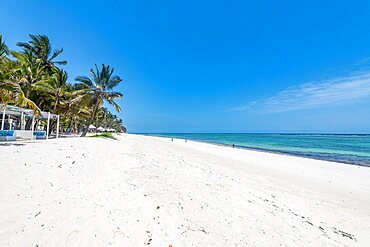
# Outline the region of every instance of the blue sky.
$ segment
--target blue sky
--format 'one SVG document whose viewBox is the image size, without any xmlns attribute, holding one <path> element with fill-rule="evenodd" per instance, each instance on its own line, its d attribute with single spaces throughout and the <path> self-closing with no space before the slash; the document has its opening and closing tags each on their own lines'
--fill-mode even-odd
<svg viewBox="0 0 370 247">
<path fill-rule="evenodd" d="M 125 94 L 120 103 L 123 109 L 122 117 L 130 132 L 303 132 L 370 133 L 370 1 L 237 1 L 162 1 L 33 1 L 1 0 L 0 5 L 0 31 L 11 48 L 16 49 L 15 42 L 28 40 L 27 34 L 47 34 L 56 48 L 64 47 L 63 57 L 69 62 L 65 68 L 69 73 L 71 83 L 77 75 L 87 75 L 91 66 L 102 63 L 110 64 L 124 80 L 119 89 Z"/>
</svg>

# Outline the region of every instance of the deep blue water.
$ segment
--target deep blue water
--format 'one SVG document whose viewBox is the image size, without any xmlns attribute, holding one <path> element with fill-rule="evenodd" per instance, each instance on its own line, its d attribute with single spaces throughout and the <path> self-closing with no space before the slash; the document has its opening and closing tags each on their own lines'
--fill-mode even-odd
<svg viewBox="0 0 370 247">
<path fill-rule="evenodd" d="M 243 134 L 237 133 L 229 134 L 225 133 L 221 134 L 210 133 L 188 133 L 184 134 L 176 133 L 157 133 L 155 134 L 145 134 L 154 136 L 169 137 L 193 140 L 225 145 L 235 145 L 236 147 L 254 149 L 265 151 L 281 153 L 319 159 L 339 162 L 366 166 L 370 166 L 370 135 L 354 134 L 248 134 Z"/>
</svg>

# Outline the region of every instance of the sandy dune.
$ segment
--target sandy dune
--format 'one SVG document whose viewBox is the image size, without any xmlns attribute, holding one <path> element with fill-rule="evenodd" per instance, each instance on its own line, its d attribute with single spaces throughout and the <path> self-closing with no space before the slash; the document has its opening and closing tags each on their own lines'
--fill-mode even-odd
<svg viewBox="0 0 370 247">
<path fill-rule="evenodd" d="M 144 246 L 291 246 L 370 246 L 370 168 L 361 167 L 289 156 L 242 150 L 188 141 L 178 140 L 132 135 L 121 135 L 118 140 L 87 138 L 62 139 L 24 143 L 0 144 L 0 246 Z"/>
</svg>

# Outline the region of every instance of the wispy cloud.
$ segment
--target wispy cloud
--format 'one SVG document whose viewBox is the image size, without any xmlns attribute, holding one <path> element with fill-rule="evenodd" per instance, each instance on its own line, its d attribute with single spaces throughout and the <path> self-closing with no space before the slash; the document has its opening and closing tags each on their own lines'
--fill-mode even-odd
<svg viewBox="0 0 370 247">
<path fill-rule="evenodd" d="M 359 74 L 333 78 L 331 79 L 302 84 L 301 86 L 286 89 L 271 97 L 251 102 L 245 105 L 230 109 L 230 111 L 236 111 L 257 110 L 266 113 L 273 113 L 282 112 L 305 109 L 331 106 L 351 103 L 361 99 L 370 97 L 370 72 L 367 72 Z"/>
</svg>

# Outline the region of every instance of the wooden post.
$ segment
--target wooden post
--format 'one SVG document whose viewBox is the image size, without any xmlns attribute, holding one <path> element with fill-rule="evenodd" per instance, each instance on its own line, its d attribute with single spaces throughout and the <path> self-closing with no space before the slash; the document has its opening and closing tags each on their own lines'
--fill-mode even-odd
<svg viewBox="0 0 370 247">
<path fill-rule="evenodd" d="M 47 128 L 46 139 L 48 139 L 49 135 L 49 130 L 50 126 L 49 128 L 50 122 L 50 112 L 48 112 L 47 124 Z"/>
<path fill-rule="evenodd" d="M 59 121 L 60 119 L 58 114 L 57 117 L 57 125 L 56 134 L 56 138 L 58 138 L 59 134 Z"/>
<path fill-rule="evenodd" d="M 24 130 L 24 114 L 25 113 L 21 112 L 21 130 Z"/>
<path fill-rule="evenodd" d="M 4 106 L 3 115 L 2 119 L 1 130 L 4 130 L 5 119 L 6 107 L 7 106 Z"/>
<path fill-rule="evenodd" d="M 36 117 L 32 116 L 32 127 L 31 125 L 32 138 L 31 139 L 35 138 L 34 137 L 33 133 L 34 135 L 34 124 L 35 118 Z"/>
</svg>

